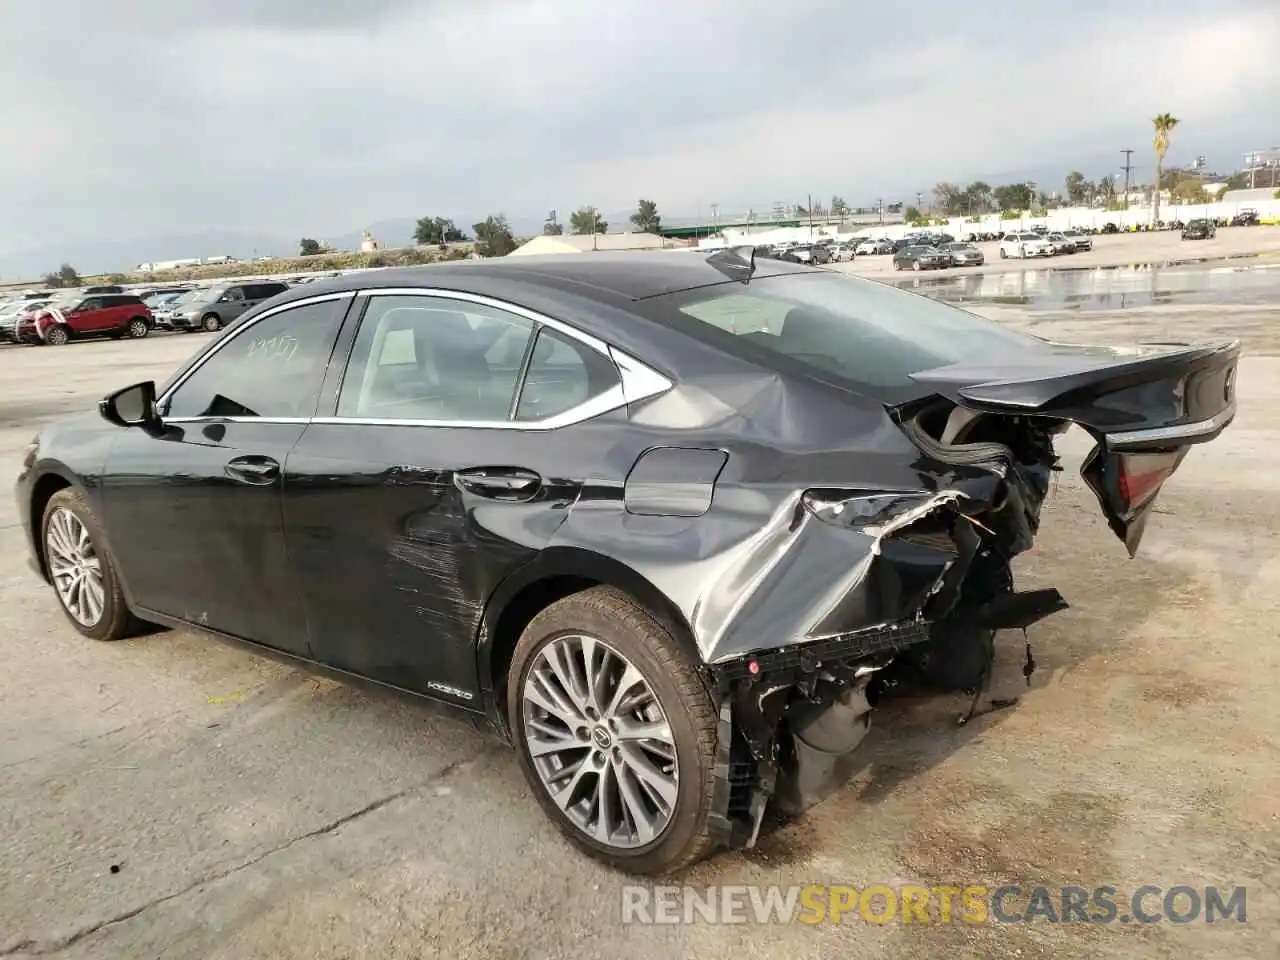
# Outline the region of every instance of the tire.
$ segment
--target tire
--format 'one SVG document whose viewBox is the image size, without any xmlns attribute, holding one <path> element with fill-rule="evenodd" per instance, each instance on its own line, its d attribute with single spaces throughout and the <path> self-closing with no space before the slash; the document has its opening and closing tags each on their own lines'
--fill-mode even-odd
<svg viewBox="0 0 1280 960">
<path fill-rule="evenodd" d="M 900 261 L 895 260 L 893 263 L 894 268 L 897 272 L 903 270 L 903 267 Z"/>
<path fill-rule="evenodd" d="M 129 323 L 127 329 L 127 335 L 133 339 L 141 339 L 147 337 L 150 331 L 149 323 L 143 318 L 133 318 Z"/>
<path fill-rule="evenodd" d="M 543 811 L 572 843 L 589 856 L 632 875 L 657 875 L 674 873 L 704 858 L 714 846 L 709 827 L 715 773 L 718 716 L 709 694 L 688 656 L 667 630 L 623 592 L 610 587 L 598 587 L 565 598 L 537 614 L 524 631 L 516 647 L 507 680 L 508 718 L 523 772 Z M 647 740 L 648 747 L 632 746 L 630 756 L 646 759 L 657 776 L 670 777 L 657 768 L 675 757 L 674 783 L 663 783 L 675 802 L 664 812 L 641 785 L 613 736 L 625 728 L 627 711 L 618 715 L 621 727 L 615 726 L 606 709 L 592 714 L 588 708 L 575 705 L 565 716 L 583 723 L 571 738 L 567 726 L 525 694 L 546 702 L 542 684 L 553 675 L 549 656 L 580 654 L 586 645 L 575 647 L 585 637 L 602 644 L 591 661 L 604 674 L 604 657 L 619 658 L 639 675 L 627 689 L 634 692 L 642 680 L 652 698 L 645 710 L 661 709 L 670 737 L 666 760 L 650 750 L 658 741 Z M 573 769 L 577 762 L 599 766 L 602 776 L 587 775 L 579 786 L 604 786 L 611 800 L 603 805 L 617 815 L 624 804 L 618 776 L 629 777 L 629 795 L 648 801 L 644 811 L 660 818 L 655 836 L 649 840 L 618 815 L 618 828 L 608 840 L 589 834 L 591 809 L 563 812 L 544 777 L 563 776 L 563 768 Z M 536 762 L 530 749 L 531 737 L 565 729 L 564 749 L 545 752 Z M 594 702 L 603 703 L 618 693 L 606 677 Z M 592 704 L 583 687 L 576 695 L 575 704 Z M 630 722 L 658 723 L 651 715 Z M 578 805 L 571 794 L 567 805 L 571 811 Z M 585 818 L 581 826 L 572 817 Z"/>
<path fill-rule="evenodd" d="M 84 636 L 94 640 L 113 641 L 129 635 L 139 625 L 128 609 L 100 525 L 86 501 L 78 492 L 68 488 L 55 492 L 46 505 L 40 527 L 40 549 L 62 612 L 75 629 Z M 101 598 L 97 617 L 79 616 L 71 608 L 74 604 L 68 598 L 68 592 L 58 587 L 59 576 L 53 572 L 61 559 L 72 571 L 78 566 L 68 555 L 78 545 L 74 538 L 78 530 L 84 530 L 93 559 L 96 559 Z M 80 607 L 87 614 L 92 614 L 92 608 Z M 56 530 L 51 541 L 51 527 Z M 84 596 L 85 588 L 81 587 L 80 595 Z"/>
<path fill-rule="evenodd" d="M 1008 259 L 1008 254 L 1004 248 L 1000 248 L 999 253 L 1001 259 Z"/>
<path fill-rule="evenodd" d="M 67 344 L 70 340 L 70 336 L 69 332 L 65 326 L 60 324 L 52 327 L 45 333 L 44 343 L 51 346 L 58 346 Z"/>
<path fill-rule="evenodd" d="M 220 330 L 222 326 L 221 318 L 217 314 L 211 313 L 203 317 L 201 323 L 201 329 L 209 333 L 214 333 Z"/>
<path fill-rule="evenodd" d="M 912 268 L 915 271 L 921 271 L 923 268 L 921 262 L 918 260 L 913 261 Z"/>
</svg>

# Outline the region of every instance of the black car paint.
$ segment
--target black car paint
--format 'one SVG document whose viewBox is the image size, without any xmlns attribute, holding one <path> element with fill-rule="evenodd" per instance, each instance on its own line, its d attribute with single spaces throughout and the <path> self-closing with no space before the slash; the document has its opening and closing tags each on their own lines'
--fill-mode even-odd
<svg viewBox="0 0 1280 960">
<path fill-rule="evenodd" d="M 223 420 L 127 428 L 81 417 L 47 426 L 18 482 L 19 511 L 39 568 L 38 532 L 42 503 L 58 485 L 79 488 L 103 522 L 129 603 L 144 617 L 250 643 L 323 669 L 435 699 L 506 733 L 502 677 L 519 629 L 542 604 L 590 583 L 607 583 L 627 591 L 664 622 L 713 682 L 729 682 L 750 658 L 780 663 L 807 644 L 835 659 L 886 654 L 921 641 L 914 623 L 946 617 L 971 566 L 984 561 L 980 538 L 964 519 L 1004 505 L 1000 533 L 1013 554 L 1029 547 L 1049 483 L 1049 462 L 998 456 L 966 461 L 903 428 L 907 413 L 943 396 L 968 409 L 1083 423 L 1097 436 L 1218 418 L 1223 428 L 1235 407 L 1229 386 L 1238 346 L 1166 350 L 1156 358 L 1130 360 L 1121 351 L 1064 347 L 1036 341 L 984 363 L 925 371 L 904 391 L 866 391 L 783 364 L 771 369 L 722 349 L 714 335 L 654 321 L 660 298 L 695 288 L 736 283 L 705 259 L 684 253 L 628 255 L 600 253 L 381 271 L 293 289 L 245 314 L 171 377 L 166 386 L 264 312 L 334 294 L 345 310 L 314 416 L 284 423 Z M 367 291 L 395 287 L 482 295 L 565 323 L 640 361 L 672 386 L 580 422 L 547 430 L 352 424 L 330 420 Z M 280 464 L 266 484 L 241 483 L 227 471 L 244 456 Z M 468 482 L 478 472 L 532 476 L 536 484 L 518 495 Z M 761 258 L 750 283 L 787 283 L 787 276 L 823 272 Z"/>
</svg>

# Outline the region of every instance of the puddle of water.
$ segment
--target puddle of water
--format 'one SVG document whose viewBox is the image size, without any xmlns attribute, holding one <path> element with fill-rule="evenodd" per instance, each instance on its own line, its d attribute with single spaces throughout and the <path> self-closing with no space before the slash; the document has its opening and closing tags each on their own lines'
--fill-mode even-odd
<svg viewBox="0 0 1280 960">
<path fill-rule="evenodd" d="M 1220 267 L 1200 269 L 1148 265 L 1136 267 L 1102 267 L 1094 269 L 1055 269 L 986 274 L 979 273 L 941 278 L 916 277 L 894 281 L 895 285 L 955 304 L 993 304 L 1014 305 L 1033 311 L 1112 310 L 1172 304 L 1205 305 L 1223 303 L 1246 304 L 1273 304 L 1280 296 L 1280 271 L 1259 267 Z"/>
</svg>

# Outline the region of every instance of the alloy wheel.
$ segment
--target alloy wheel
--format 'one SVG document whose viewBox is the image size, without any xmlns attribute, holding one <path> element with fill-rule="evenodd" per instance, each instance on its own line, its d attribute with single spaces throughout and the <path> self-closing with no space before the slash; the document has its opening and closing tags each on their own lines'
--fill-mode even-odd
<svg viewBox="0 0 1280 960">
<path fill-rule="evenodd" d="M 101 620 L 105 608 L 106 598 L 101 558 L 97 554 L 89 533 L 81 519 L 70 510 L 60 508 L 49 517 L 46 533 L 46 553 L 50 575 L 59 598 L 67 612 L 84 627 L 93 627 Z"/>
<path fill-rule="evenodd" d="M 217 315 L 211 314 L 203 319 L 202 325 L 204 330 L 211 333 L 216 332 L 221 328 L 221 320 Z"/>
<path fill-rule="evenodd" d="M 146 322 L 139 319 L 131 322 L 129 326 L 129 335 L 133 338 L 142 338 L 146 336 L 149 331 Z"/>
<path fill-rule="evenodd" d="M 637 848 L 657 840 L 671 823 L 678 795 L 679 771 L 675 740 L 665 713 L 648 681 L 633 663 L 608 644 L 589 636 L 574 634 L 554 638 L 537 652 L 521 688 L 524 743 L 542 787 L 572 824 L 596 842 L 616 848 Z"/>
<path fill-rule="evenodd" d="M 48 331 L 45 337 L 45 342 L 49 345 L 65 345 L 68 341 L 67 332 L 60 327 L 55 327 Z"/>
</svg>

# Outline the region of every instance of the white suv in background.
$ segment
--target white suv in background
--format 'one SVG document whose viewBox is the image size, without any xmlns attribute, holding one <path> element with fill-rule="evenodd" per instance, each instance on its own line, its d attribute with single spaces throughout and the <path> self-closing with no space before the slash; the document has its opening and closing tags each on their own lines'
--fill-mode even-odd
<svg viewBox="0 0 1280 960">
<path fill-rule="evenodd" d="M 999 250 L 1001 259 L 1008 258 L 1048 257 L 1054 255 L 1054 246 L 1040 234 L 1029 231 L 1025 232 L 1005 234 L 1000 243 Z"/>
</svg>

